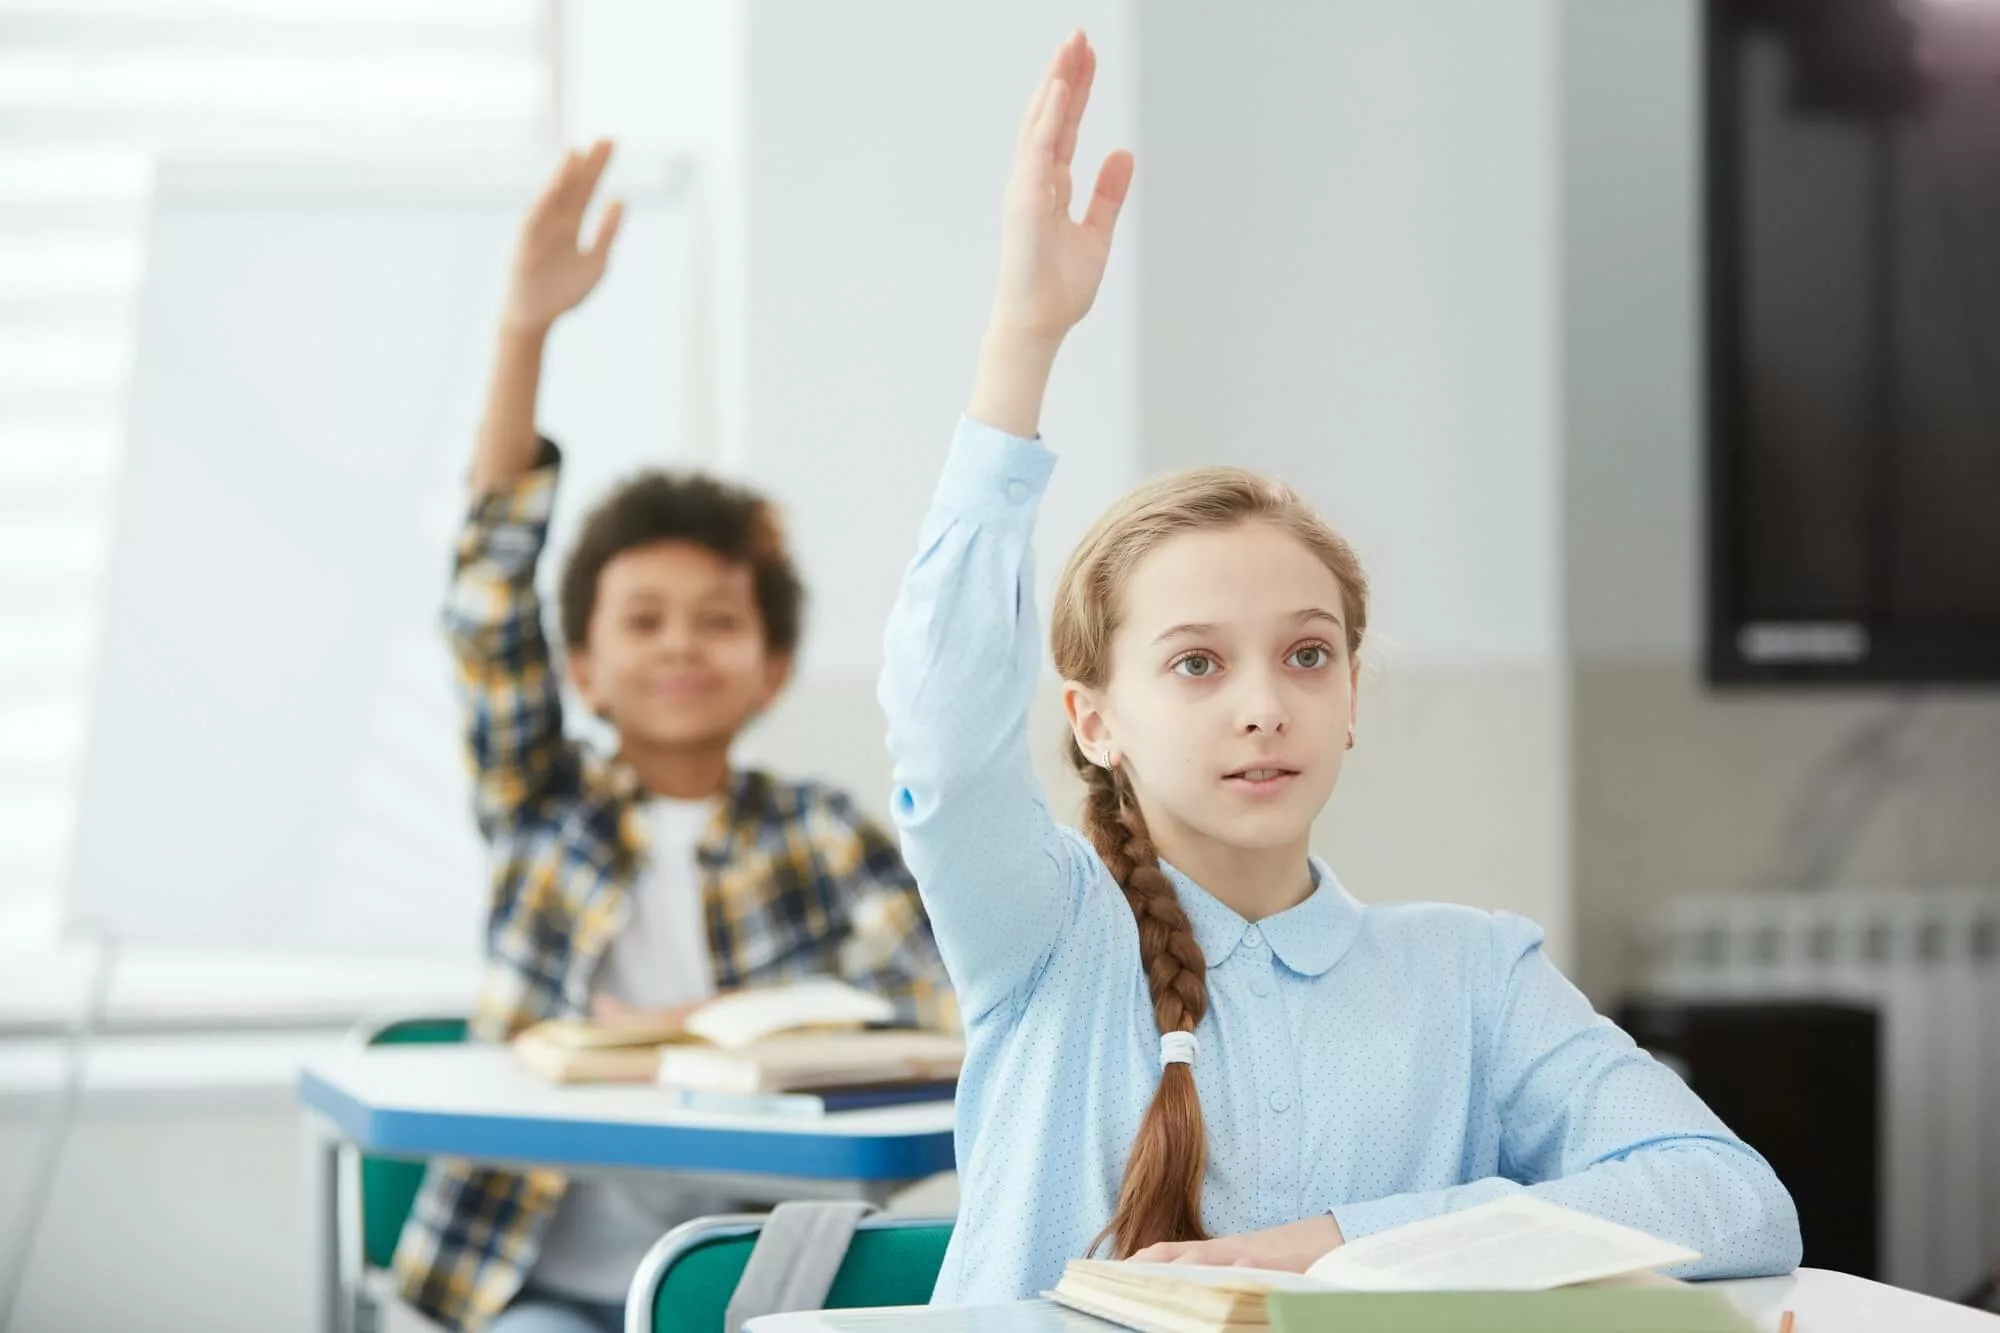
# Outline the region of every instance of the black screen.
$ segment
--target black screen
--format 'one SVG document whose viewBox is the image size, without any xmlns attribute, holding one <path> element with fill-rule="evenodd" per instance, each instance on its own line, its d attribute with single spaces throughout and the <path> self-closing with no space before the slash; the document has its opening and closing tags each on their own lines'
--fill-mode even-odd
<svg viewBox="0 0 2000 1333">
<path fill-rule="evenodd" d="M 1717 681 L 2000 680 L 2000 4 L 1990 0 L 1711 0 L 1708 12 L 1707 141 L 1710 452 L 1708 664 Z"/>
</svg>

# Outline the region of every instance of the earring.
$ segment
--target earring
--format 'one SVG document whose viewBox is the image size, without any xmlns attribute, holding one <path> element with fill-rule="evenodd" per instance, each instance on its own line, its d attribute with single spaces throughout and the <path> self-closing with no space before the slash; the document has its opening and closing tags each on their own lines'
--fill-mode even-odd
<svg viewBox="0 0 2000 1333">
<path fill-rule="evenodd" d="M 1350 751 L 1355 748 L 1355 735 L 1354 730 L 1350 727 L 1347 733 L 1346 742 L 1346 749 Z"/>
</svg>

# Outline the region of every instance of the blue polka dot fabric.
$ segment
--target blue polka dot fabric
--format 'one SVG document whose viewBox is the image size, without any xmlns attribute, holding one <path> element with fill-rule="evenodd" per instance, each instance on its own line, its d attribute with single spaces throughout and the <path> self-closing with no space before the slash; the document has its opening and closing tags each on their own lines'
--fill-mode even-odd
<svg viewBox="0 0 2000 1333">
<path fill-rule="evenodd" d="M 1746 1276 L 1790 1271 L 1801 1258 L 1796 1209 L 1772 1170 L 1670 1072 L 1601 1016 L 1543 955 L 1541 930 L 1524 918 L 1435 903 L 1362 907 L 1316 859 L 1314 893 L 1295 908 L 1252 924 L 1168 866 L 1208 964 L 1209 1004 L 1194 1070 L 1209 1135 L 1203 1218 L 1212 1235 L 1239 1234 L 1330 1211 L 1350 1240 L 1521 1190 L 1682 1243 L 1703 1255 L 1677 1277 Z M 1030 572 L 1030 532 L 1055 459 L 1042 445 L 963 422 L 889 626 L 880 692 L 896 767 L 896 817 L 968 1027 L 955 1138 L 963 1204 L 935 1296 L 941 1304 L 1013 1300 L 1049 1288 L 1110 1218 L 1128 1149 L 1159 1077 L 1160 1046 L 1129 906 L 1086 839 L 1052 821 L 1030 767 L 1026 723 L 1042 650 Z"/>
</svg>

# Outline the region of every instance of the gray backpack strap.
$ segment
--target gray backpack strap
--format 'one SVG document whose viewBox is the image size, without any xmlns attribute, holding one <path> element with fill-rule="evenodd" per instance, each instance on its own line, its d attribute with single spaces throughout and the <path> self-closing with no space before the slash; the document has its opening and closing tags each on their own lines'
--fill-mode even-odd
<svg viewBox="0 0 2000 1333">
<path fill-rule="evenodd" d="M 766 1315 L 821 1310 L 859 1222 L 877 1210 L 873 1204 L 855 1201 L 795 1202 L 779 1204 L 766 1220 L 725 1312 L 724 1333 L 741 1333 L 746 1321 Z"/>
</svg>

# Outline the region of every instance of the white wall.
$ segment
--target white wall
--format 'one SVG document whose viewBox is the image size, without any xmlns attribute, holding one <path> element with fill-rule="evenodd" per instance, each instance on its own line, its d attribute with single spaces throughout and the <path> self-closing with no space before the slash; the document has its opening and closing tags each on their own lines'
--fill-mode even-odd
<svg viewBox="0 0 2000 1333">
<path fill-rule="evenodd" d="M 1149 463 L 1185 467 L 1225 458 L 1286 477 L 1310 494 L 1371 560 L 1380 629 L 1406 659 L 1436 663 L 1553 663 L 1561 652 L 1560 441 L 1556 426 L 1554 7 L 1542 1 L 1483 6 L 1463 0 L 1353 1 L 1284 7 L 1254 25 L 1226 7 L 1165 0 L 1147 6 L 1142 29 L 1145 213 L 1144 421 Z"/>
<path fill-rule="evenodd" d="M 1073 24 L 1090 30 L 1102 60 L 1078 159 L 1094 163 L 1109 148 L 1134 141 L 1135 53 L 1127 0 L 1039 0 L 1000 7 L 942 6 L 917 0 L 831 6 L 807 0 L 764 0 L 749 7 L 748 188 L 750 201 L 747 437 L 737 466 L 784 503 L 816 600 L 805 673 L 872 680 L 879 668 L 881 631 L 971 378 L 998 246 L 998 206 L 1022 107 L 1055 45 Z M 1095 311 L 1066 346 L 1043 421 L 1063 460 L 1040 525 L 1037 551 L 1045 584 L 1089 519 L 1131 482 L 1137 439 L 1134 252 L 1122 244 Z M 1134 209 L 1124 241 L 1143 243 L 1143 209 Z"/>
<path fill-rule="evenodd" d="M 1564 0 L 1561 10 L 1562 182 L 1562 338 L 1568 639 L 1575 662 L 1573 786 L 1579 979 L 1604 1004 L 1638 980 L 1634 928 L 1660 900 L 1693 891 L 1800 886 L 1802 869 L 1825 856 L 1838 883 L 1869 888 L 2000 884 L 2000 828 L 1989 815 L 2000 786 L 2000 700 L 1970 691 L 1711 692 L 1700 682 L 1700 203 L 1698 6 L 1691 0 Z M 1887 722 L 1889 740 L 1857 784 L 1835 764 L 1853 738 Z M 1806 833 L 1833 814 L 1831 840 Z"/>
<path fill-rule="evenodd" d="M 744 117 L 745 73 L 744 8 L 739 0 L 566 0 L 555 8 L 560 16 L 557 85 L 559 131 L 572 145 L 611 135 L 621 155 L 646 159 L 676 156 L 690 165 L 696 221 L 696 338 L 691 341 L 687 381 L 697 387 L 685 405 L 690 462 L 712 465 L 732 453 L 743 432 L 745 258 Z"/>
<path fill-rule="evenodd" d="M 1561 10 L 1562 324 L 1567 624 L 1568 642 L 1579 659 L 1695 661 L 1699 642 L 1699 527 L 1700 351 L 1698 6 L 1689 0 L 1565 0 Z"/>
<path fill-rule="evenodd" d="M 1287 478 L 1354 541 L 1374 583 L 1358 744 L 1316 837 L 1349 888 L 1365 899 L 1440 898 L 1524 911 L 1548 927 L 1555 957 L 1566 957 L 1569 925 L 1567 681 L 1563 663 L 1556 265 L 1555 12 L 1552 4 L 1350 0 L 1259 11 L 1260 21 L 1195 0 L 1151 0 L 1140 23 L 1143 451 L 1148 470 L 1230 460 Z"/>
</svg>

